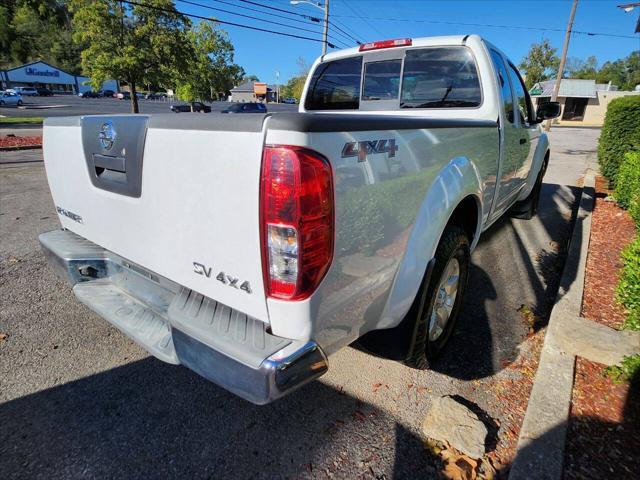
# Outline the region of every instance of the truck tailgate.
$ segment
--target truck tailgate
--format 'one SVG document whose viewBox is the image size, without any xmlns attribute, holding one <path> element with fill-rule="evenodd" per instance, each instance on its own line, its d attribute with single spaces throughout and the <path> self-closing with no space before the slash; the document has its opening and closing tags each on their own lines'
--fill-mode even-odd
<svg viewBox="0 0 640 480">
<path fill-rule="evenodd" d="M 153 116 L 95 116 L 46 119 L 44 130 L 44 159 L 51 191 L 62 226 L 142 267 L 260 320 L 268 321 L 262 274 L 259 220 L 259 183 L 264 134 L 262 127 L 265 115 L 260 114 L 229 117 L 220 115 L 173 114 Z"/>
</svg>

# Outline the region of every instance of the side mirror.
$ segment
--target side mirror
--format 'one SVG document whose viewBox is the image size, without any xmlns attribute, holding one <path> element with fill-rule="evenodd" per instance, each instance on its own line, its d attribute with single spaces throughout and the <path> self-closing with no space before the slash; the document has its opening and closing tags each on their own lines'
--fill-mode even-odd
<svg viewBox="0 0 640 480">
<path fill-rule="evenodd" d="M 560 116 L 561 110 L 561 106 L 559 102 L 548 102 L 538 106 L 536 114 L 536 121 L 540 122 L 551 119 L 556 118 Z"/>
</svg>

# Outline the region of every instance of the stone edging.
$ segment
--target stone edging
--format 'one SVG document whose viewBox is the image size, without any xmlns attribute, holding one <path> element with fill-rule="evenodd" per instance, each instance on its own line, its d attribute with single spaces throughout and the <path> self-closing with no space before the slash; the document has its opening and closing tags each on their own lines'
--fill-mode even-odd
<svg viewBox="0 0 640 480">
<path fill-rule="evenodd" d="M 562 479 L 565 445 L 570 411 L 576 355 L 600 363 L 611 365 L 619 363 L 624 356 L 640 352 L 640 332 L 619 331 L 580 317 L 584 287 L 584 281 L 591 226 L 591 215 L 595 202 L 595 174 L 587 173 L 558 294 L 549 322 L 538 368 L 519 438 L 516 455 L 509 476 L 509 480 L 532 479 Z"/>
<path fill-rule="evenodd" d="M 10 151 L 29 150 L 37 150 L 42 149 L 42 145 L 22 145 L 20 146 L 0 147 L 0 152 L 3 151 Z"/>
</svg>

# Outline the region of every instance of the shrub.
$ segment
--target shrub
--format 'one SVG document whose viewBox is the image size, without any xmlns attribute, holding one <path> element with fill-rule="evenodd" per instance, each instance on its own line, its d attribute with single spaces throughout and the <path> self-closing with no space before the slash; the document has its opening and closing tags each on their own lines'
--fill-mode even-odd
<svg viewBox="0 0 640 480">
<path fill-rule="evenodd" d="M 636 191 L 631 200 L 629 208 L 629 212 L 631 216 L 635 222 L 639 229 L 640 227 L 640 190 Z"/>
<path fill-rule="evenodd" d="M 615 199 L 622 208 L 629 209 L 635 196 L 640 193 L 640 150 L 633 152 L 628 152 L 625 156 L 619 168 L 615 189 Z"/>
<path fill-rule="evenodd" d="M 627 310 L 628 314 L 624 324 L 624 329 L 636 330 L 640 330 L 640 235 L 622 251 L 622 258 L 624 265 L 620 274 L 620 280 L 616 290 L 617 298 Z"/>
<path fill-rule="evenodd" d="M 615 184 L 617 179 L 618 171 L 620 165 L 626 152 L 640 149 L 640 94 L 616 99 L 609 103 L 599 141 L 598 152 L 599 162 L 602 174 Z"/>
<path fill-rule="evenodd" d="M 611 377 L 614 383 L 618 383 L 629 382 L 633 380 L 635 376 L 640 375 L 640 354 L 629 356 L 624 356 L 620 365 L 616 365 L 610 366 L 605 369 L 605 373 Z"/>
</svg>

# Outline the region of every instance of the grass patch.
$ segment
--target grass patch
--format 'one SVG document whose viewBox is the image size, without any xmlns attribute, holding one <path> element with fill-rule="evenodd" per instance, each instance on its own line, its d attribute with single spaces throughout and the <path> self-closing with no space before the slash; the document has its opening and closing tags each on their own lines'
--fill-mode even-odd
<svg viewBox="0 0 640 480">
<path fill-rule="evenodd" d="M 42 124 L 44 119 L 43 117 L 0 117 L 0 124 Z"/>
<path fill-rule="evenodd" d="M 629 356 L 624 356 L 620 365 L 616 365 L 610 366 L 605 369 L 605 373 L 611 378 L 614 383 L 622 383 L 631 381 L 636 375 L 640 375 L 640 354 Z"/>
</svg>

